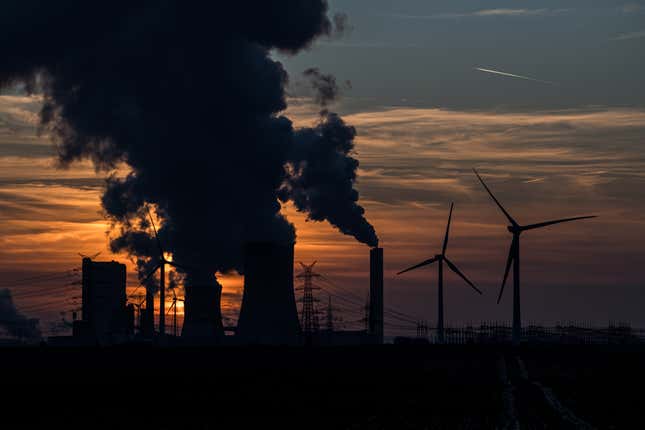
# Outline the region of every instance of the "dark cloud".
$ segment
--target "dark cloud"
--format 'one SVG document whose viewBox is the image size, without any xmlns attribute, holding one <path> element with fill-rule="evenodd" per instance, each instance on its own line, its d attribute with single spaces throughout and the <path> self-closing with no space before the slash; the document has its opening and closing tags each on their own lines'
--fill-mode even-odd
<svg viewBox="0 0 645 430">
<path fill-rule="evenodd" d="M 376 246 L 379 242 L 374 230 L 364 217 L 364 210 L 358 203 L 358 193 L 353 187 L 359 162 L 350 156 L 354 148 L 355 128 L 347 126 L 338 115 L 323 111 L 320 122 L 315 128 L 298 130 L 297 139 L 300 143 L 294 149 L 291 173 L 282 191 L 283 200 L 292 199 L 299 210 L 308 214 L 309 219 L 317 221 L 327 220 L 345 234 L 354 235 L 358 240 L 371 246 Z"/>
<path fill-rule="evenodd" d="M 11 336 L 21 339 L 28 340 L 36 340 L 40 338 L 40 332 L 38 327 L 37 320 L 29 319 L 19 312 L 14 305 L 12 296 L 10 290 L 6 289 L 0 289 L 0 327 L 4 328 Z"/>
<path fill-rule="evenodd" d="M 330 103 L 336 100 L 339 95 L 339 88 L 336 79 L 333 75 L 321 73 L 318 68 L 308 68 L 303 73 L 304 77 L 308 79 L 311 87 L 315 92 L 314 99 L 317 104 L 324 108 Z"/>
<path fill-rule="evenodd" d="M 8 87 L 20 82 L 44 92 L 41 127 L 55 138 L 59 163 L 65 167 L 80 159 L 92 159 L 97 169 L 109 172 L 124 161 L 133 172 L 125 178 L 110 176 L 101 204 L 113 224 L 112 250 L 142 257 L 139 266 L 142 276 L 155 263 L 149 237 L 141 232 L 149 203 L 155 205 L 161 218 L 160 235 L 167 250 L 179 261 L 213 271 L 242 270 L 242 244 L 250 240 L 295 241 L 294 226 L 281 215 L 279 198 L 292 200 L 314 220 L 328 220 L 342 231 L 372 245 L 376 241 L 373 230 L 364 217 L 354 186 L 358 162 L 350 156 L 355 131 L 334 114 L 328 114 L 316 128 L 295 130 L 290 120 L 281 114 L 287 107 L 285 96 L 288 75 L 281 63 L 271 59 L 271 49 L 291 54 L 307 48 L 318 36 L 329 36 L 334 30 L 325 0 L 244 1 L 197 5 L 176 1 L 117 0 L 109 2 L 23 0 L 5 2 L 0 40 L 3 47 L 3 61 L 0 67 L 0 86 Z M 346 28 L 346 18 L 335 19 L 336 30 Z"/>
<path fill-rule="evenodd" d="M 354 29 L 353 25 L 349 22 L 349 16 L 345 13 L 338 13 L 334 14 L 333 18 L 334 28 L 334 36 L 339 38 L 347 36 L 351 34 Z"/>
</svg>

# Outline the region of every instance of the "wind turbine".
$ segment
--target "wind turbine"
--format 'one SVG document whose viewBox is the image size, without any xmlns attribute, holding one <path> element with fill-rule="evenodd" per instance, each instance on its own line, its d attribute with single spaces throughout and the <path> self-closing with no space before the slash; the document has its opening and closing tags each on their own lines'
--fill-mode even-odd
<svg viewBox="0 0 645 430">
<path fill-rule="evenodd" d="M 130 296 L 130 298 L 136 298 L 141 300 L 133 303 L 132 303 L 136 309 L 136 317 L 135 321 L 139 326 L 139 330 L 140 334 L 143 330 L 143 327 L 141 327 L 141 308 L 143 304 L 145 301 L 145 296 L 143 295 L 139 295 L 135 296 Z"/>
<path fill-rule="evenodd" d="M 511 264 L 513 264 L 513 278 L 514 282 L 513 301 L 513 319 L 512 338 L 513 344 L 517 345 L 520 343 L 521 331 L 520 292 L 520 235 L 525 231 L 536 229 L 556 224 L 591 218 L 595 218 L 597 216 L 583 216 L 549 221 L 522 226 L 510 215 L 496 198 L 475 169 L 473 170 L 477 177 L 492 199 L 510 222 L 510 225 L 506 227 L 513 237 L 510 248 L 503 280 L 497 302 L 499 304 L 501 300 L 507 278 L 510 270 Z"/>
<path fill-rule="evenodd" d="M 165 336 L 165 265 L 167 264 L 183 270 L 184 267 L 166 259 L 162 245 L 153 219 L 149 211 L 147 212 L 152 225 L 156 240 L 159 252 L 159 263 L 152 270 L 142 282 L 145 285 L 150 278 L 159 270 L 160 272 L 160 307 L 159 332 L 161 336 Z M 150 327 L 154 327 L 154 300 L 153 293 L 150 288 L 146 288 L 146 306 L 147 310 L 146 317 L 148 318 L 147 325 Z"/>
<path fill-rule="evenodd" d="M 173 333 L 176 338 L 177 335 L 177 302 L 179 301 L 183 302 L 185 300 L 183 299 L 179 299 L 176 294 L 175 288 L 172 288 L 173 298 L 172 303 L 167 313 L 170 313 L 170 311 L 173 311 Z"/>
<path fill-rule="evenodd" d="M 441 254 L 438 254 L 431 258 L 397 273 L 397 275 L 437 262 L 438 262 L 438 319 L 437 326 L 439 342 L 444 343 L 444 315 L 443 292 L 443 263 L 445 262 L 450 269 L 459 276 L 478 293 L 482 295 L 482 291 L 477 288 L 446 256 L 446 251 L 448 243 L 450 226 L 454 203 L 451 203 L 450 212 L 445 235 Z"/>
</svg>

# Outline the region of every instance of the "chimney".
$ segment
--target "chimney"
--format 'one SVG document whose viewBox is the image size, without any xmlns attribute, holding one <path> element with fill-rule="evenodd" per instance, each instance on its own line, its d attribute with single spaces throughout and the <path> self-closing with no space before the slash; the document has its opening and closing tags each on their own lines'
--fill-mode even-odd
<svg viewBox="0 0 645 430">
<path fill-rule="evenodd" d="M 271 344 L 292 344 L 298 342 L 300 327 L 296 306 L 293 284 L 293 269 L 294 243 L 284 244 L 273 242 L 253 242 L 247 244 L 245 248 L 244 279 L 244 291 L 236 335 L 243 342 L 248 343 Z"/>
<path fill-rule="evenodd" d="M 384 331 L 383 310 L 383 248 L 374 247 L 370 251 L 370 293 L 369 316 L 369 334 L 373 336 L 378 344 L 382 344 Z"/>
</svg>

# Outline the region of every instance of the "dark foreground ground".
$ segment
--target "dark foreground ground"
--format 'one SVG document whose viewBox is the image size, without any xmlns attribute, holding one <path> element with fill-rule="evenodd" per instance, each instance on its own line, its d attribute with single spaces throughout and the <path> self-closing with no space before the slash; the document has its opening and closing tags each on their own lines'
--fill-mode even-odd
<svg viewBox="0 0 645 430">
<path fill-rule="evenodd" d="M 579 428 L 622 429 L 643 428 L 645 373 L 645 347 L 623 346 L 583 346 L 523 347 L 518 350 L 507 347 L 406 345 L 312 348 L 224 347 L 167 349 L 150 347 L 90 348 L 0 348 L 0 361 L 3 423 L 19 420 L 19 428 L 189 428 L 208 429 L 212 428 L 437 429 L 488 429 L 503 428 L 542 429 Z"/>
</svg>

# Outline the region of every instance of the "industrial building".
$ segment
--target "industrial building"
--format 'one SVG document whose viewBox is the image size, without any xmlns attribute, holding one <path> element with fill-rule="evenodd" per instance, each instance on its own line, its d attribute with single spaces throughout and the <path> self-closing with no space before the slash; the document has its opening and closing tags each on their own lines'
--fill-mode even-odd
<svg viewBox="0 0 645 430">
<path fill-rule="evenodd" d="M 244 276 L 244 290 L 237 330 L 237 338 L 244 343 L 273 344 L 294 344 L 299 342 L 300 326 L 296 305 L 293 282 L 294 260 L 294 243 L 284 244 L 272 242 L 255 242 L 246 244 L 245 251 Z"/>
<path fill-rule="evenodd" d="M 107 262 L 95 262 L 86 256 L 82 262 L 82 319 L 74 322 L 73 331 L 75 337 L 94 340 L 99 343 L 106 344 L 122 341 L 132 335 L 133 331 L 134 314 L 133 307 L 126 306 L 126 266 L 115 261 Z"/>
<path fill-rule="evenodd" d="M 221 299 L 222 287 L 211 274 L 206 274 L 196 281 L 194 274 L 189 285 L 185 285 L 184 312 L 184 320 L 182 332 L 182 337 L 187 338 L 206 340 L 206 339 L 213 340 L 221 339 L 224 335 L 221 312 Z"/>
</svg>

